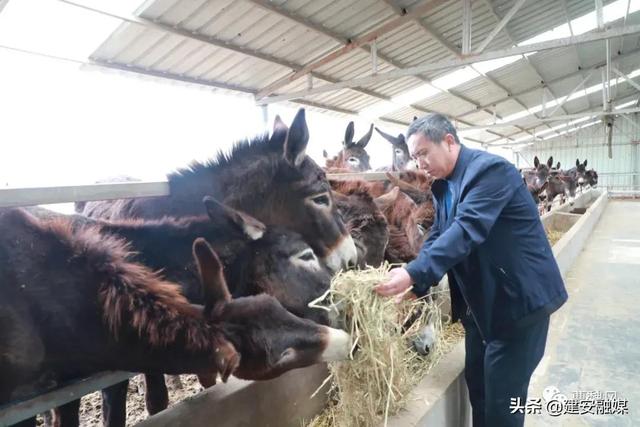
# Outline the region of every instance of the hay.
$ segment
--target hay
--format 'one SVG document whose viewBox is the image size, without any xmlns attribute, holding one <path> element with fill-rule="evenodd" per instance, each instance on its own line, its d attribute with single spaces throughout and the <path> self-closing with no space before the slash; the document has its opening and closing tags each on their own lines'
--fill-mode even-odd
<svg viewBox="0 0 640 427">
<path fill-rule="evenodd" d="M 552 247 L 560 240 L 565 233 L 565 232 L 561 231 L 546 229 L 545 231 L 548 239 Z"/>
<path fill-rule="evenodd" d="M 335 277 L 325 300 L 332 307 L 340 307 L 340 319 L 351 336 L 354 351 L 350 361 L 330 364 L 329 408 L 310 422 L 309 427 L 342 426 L 372 426 L 387 421 L 388 417 L 396 413 L 406 404 L 409 393 L 422 378 L 463 335 L 461 325 L 443 325 L 439 303 L 421 301 L 404 301 L 397 305 L 393 298 L 382 298 L 373 292 L 372 287 L 383 282 L 391 266 L 387 264 L 381 267 L 343 273 Z M 410 343 L 430 319 L 439 340 L 427 357 L 418 355 L 411 347 Z M 418 317 L 404 332 L 401 327 L 411 317 Z M 421 309 L 416 316 L 416 309 Z"/>
</svg>

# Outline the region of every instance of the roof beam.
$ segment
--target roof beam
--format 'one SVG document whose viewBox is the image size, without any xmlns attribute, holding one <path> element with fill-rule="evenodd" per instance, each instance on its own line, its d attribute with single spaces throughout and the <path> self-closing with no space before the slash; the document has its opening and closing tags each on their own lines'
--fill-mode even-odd
<svg viewBox="0 0 640 427">
<path fill-rule="evenodd" d="M 239 46 L 229 42 L 192 31 L 187 30 L 165 24 L 146 18 L 140 16 L 119 14 L 102 9 L 81 4 L 68 0 L 57 0 L 57 1 L 116 19 L 132 24 L 136 24 L 144 27 L 154 29 L 162 32 L 166 32 L 186 38 L 202 42 L 217 47 L 229 50 L 285 67 L 293 69 L 300 69 L 300 65 L 248 48 Z"/>
<path fill-rule="evenodd" d="M 266 0 L 248 0 L 253 3 L 267 10 L 326 36 L 344 45 L 350 43 L 348 38 L 310 21 Z M 420 27 L 431 37 L 440 43 L 458 57 L 461 53 L 456 50 L 445 40 L 441 37 L 419 18 L 413 18 L 413 22 Z M 405 65 L 382 54 L 376 49 L 376 57 L 398 69 L 404 69 Z M 396 5 L 393 0 L 384 0 L 386 4 L 390 6 L 398 16 L 403 16 L 407 15 L 407 10 Z M 473 105 L 478 106 L 473 100 L 451 91 L 444 91 L 452 96 L 462 100 Z M 423 113 L 427 114 L 434 111 L 424 109 L 414 104 L 409 106 L 412 108 Z M 369 45 L 364 45 L 359 48 L 373 55 L 373 48 Z M 416 78 L 426 83 L 431 84 L 430 80 L 423 76 L 417 75 Z M 371 94 L 379 99 L 389 100 L 389 97 L 376 96 Z M 470 123 L 462 121 L 457 117 L 452 116 L 452 118 L 466 124 Z M 301 103 L 301 97 L 294 102 Z M 388 120 L 381 117 L 380 120 Z"/>
<path fill-rule="evenodd" d="M 577 36 L 563 38 L 517 47 L 478 54 L 471 54 L 463 58 L 459 58 L 421 65 L 379 74 L 375 76 L 364 77 L 327 85 L 307 91 L 300 91 L 261 99 L 259 103 L 273 103 L 306 96 L 343 89 L 369 85 L 401 77 L 412 76 L 431 71 L 446 69 L 488 60 L 496 59 L 538 51 L 555 49 L 580 44 L 640 33 L 640 25 L 634 25 L 623 28 L 616 28 L 594 33 L 588 33 Z"/>
<path fill-rule="evenodd" d="M 582 87 L 583 87 L 586 82 L 591 76 L 593 73 L 593 69 L 575 88 L 558 103 L 548 116 L 553 116 L 566 102 L 572 95 Z"/>
<path fill-rule="evenodd" d="M 603 5 L 603 0 L 595 0 L 595 7 L 596 11 L 597 23 L 598 30 L 600 30 L 604 29 Z"/>
<path fill-rule="evenodd" d="M 227 90 L 235 91 L 248 94 L 255 95 L 255 91 L 241 86 L 192 77 L 173 74 L 155 70 L 147 69 L 131 65 L 123 64 L 112 62 L 108 62 L 101 59 L 93 59 L 85 65 L 96 65 L 100 67 L 141 74 L 153 77 L 176 80 L 181 82 L 206 86 Z"/>
<path fill-rule="evenodd" d="M 254 95 L 255 91 L 250 89 L 225 83 L 184 76 L 179 76 L 158 71 L 143 69 L 138 67 L 100 60 L 91 60 L 87 61 L 58 56 L 4 45 L 0 45 L 0 48 L 17 52 L 55 60 L 73 63 L 81 66 L 113 69 L 121 71 L 137 73 L 159 78 L 168 78 L 186 83 L 194 84 L 212 87 L 218 89 L 229 90 Z"/>
<path fill-rule="evenodd" d="M 294 70 L 301 70 L 304 66 L 277 57 L 259 52 L 255 50 L 235 45 L 226 41 L 200 34 L 173 26 L 154 21 L 147 18 L 132 15 L 127 16 L 111 12 L 94 7 L 79 4 L 69 0 L 57 0 L 63 3 L 84 9 L 129 23 L 143 26 L 183 37 L 235 52 Z M 164 78 L 173 78 L 177 80 L 190 82 L 194 79 L 199 84 L 218 87 L 222 84 L 217 83 L 207 84 L 208 80 L 200 79 L 155 71 L 137 67 L 124 66 L 120 64 L 107 62 L 96 58 L 92 58 L 96 63 L 100 63 L 101 66 L 120 69 L 126 71 L 132 71 Z M 353 91 L 382 100 L 388 101 L 390 98 L 371 90 L 356 88 L 351 88 Z M 334 84 L 340 81 L 323 74 L 312 72 L 312 76 L 321 80 Z M 255 95 L 258 91 L 238 86 L 231 86 L 240 92 L 250 93 Z M 382 55 L 377 56 L 382 59 Z"/>
<path fill-rule="evenodd" d="M 428 25 L 424 22 L 422 18 L 416 18 L 412 21 L 417 25 L 420 26 L 425 33 L 458 57 L 461 55 L 461 52 L 457 49 L 449 42 Z M 393 9 L 395 13 L 401 16 L 406 14 L 407 10 L 396 5 L 394 0 L 383 0 L 389 7 Z"/>
<path fill-rule="evenodd" d="M 527 0 L 518 0 L 507 13 L 500 21 L 499 23 L 491 32 L 474 52 L 475 53 L 482 53 L 489 44 L 495 37 L 506 25 L 526 1 Z M 494 10 L 494 14 L 497 18 L 497 15 Z"/>
<path fill-rule="evenodd" d="M 575 35 L 573 29 L 569 12 L 567 4 L 567 0 L 562 0 L 563 11 L 565 15 L 570 32 L 571 36 Z M 583 61 L 578 48 L 574 45 L 574 50 L 576 54 L 578 61 L 578 68 L 581 72 L 582 77 L 584 78 L 586 74 L 585 73 L 582 66 Z M 586 98 L 590 108 L 592 108 L 591 102 L 589 98 Z"/>
<path fill-rule="evenodd" d="M 5 8 L 8 3 L 9 0 L 0 0 L 0 14 L 4 8 Z"/>
<path fill-rule="evenodd" d="M 294 72 L 289 75 L 274 82 L 260 91 L 257 96 L 261 98 L 265 97 L 309 73 L 329 63 L 359 47 L 370 43 L 377 38 L 394 30 L 406 24 L 416 17 L 422 16 L 441 4 L 445 3 L 448 0 L 433 0 L 416 7 L 406 14 L 393 19 L 371 31 L 363 35 L 341 47 L 337 50 L 311 63 L 306 65 L 300 70 Z"/>
<path fill-rule="evenodd" d="M 586 113 L 590 113 L 589 116 L 594 115 L 593 111 L 594 112 L 599 111 L 589 108 L 576 112 L 575 114 Z M 498 138 L 488 142 L 490 146 L 491 144 L 502 140 L 502 138 Z M 509 134 L 509 137 L 512 138 L 522 132 L 516 132 L 514 133 Z M 615 110 L 609 113 L 612 114 L 618 114 L 618 112 L 623 111 L 627 111 L 625 110 L 617 110 L 613 109 Z M 621 102 L 631 97 L 632 96 L 626 96 L 620 100 Z M 635 108 L 636 108 L 640 109 L 640 99 L 639 99 L 637 104 Z M 529 130 L 531 130 L 538 126 L 537 124 L 535 127 L 529 128 Z M 520 143 L 515 143 L 518 144 Z"/>
<path fill-rule="evenodd" d="M 462 20 L 462 55 L 468 55 L 471 51 L 471 42 L 472 20 L 472 15 L 471 0 L 462 0 L 462 9 L 463 13 Z"/>
<path fill-rule="evenodd" d="M 631 79 L 625 74 L 615 67 L 611 67 L 614 72 L 614 73 L 623 78 L 623 79 L 637 90 L 640 91 L 640 85 L 635 82 Z"/>
<path fill-rule="evenodd" d="M 415 19 L 414 23 L 421 27 L 424 32 L 457 57 L 461 58 L 462 56 L 461 52 L 454 48 L 452 44 L 447 41 L 420 19 Z M 479 107 L 481 106 L 471 99 L 454 90 L 451 89 L 442 91 L 453 97 L 461 100 L 475 106 L 478 110 L 482 110 L 490 114 L 495 115 L 498 119 L 502 118 L 495 113 L 495 109 L 491 111 L 487 109 L 488 106 Z M 490 83 L 501 89 L 508 94 L 509 92 L 506 88 L 489 76 L 476 70 L 476 72 Z M 402 14 L 406 13 L 406 10 L 397 6 L 393 0 L 384 0 L 386 4 L 390 6 L 397 14 Z M 431 84 L 430 79 L 419 77 L 425 82 Z M 517 102 L 524 108 L 526 108 L 523 103 L 516 99 Z M 528 132 L 522 128 L 520 128 L 524 132 Z"/>
<path fill-rule="evenodd" d="M 499 104 L 511 100 L 516 97 L 533 92 L 541 88 L 547 87 L 551 84 L 557 83 L 566 79 L 572 78 L 576 76 L 581 75 L 584 70 L 573 72 L 548 81 L 544 84 L 539 84 L 523 90 L 519 92 L 511 94 L 508 96 L 482 105 L 478 108 L 459 114 L 458 117 L 463 117 L 477 112 L 481 109 L 489 107 L 495 104 Z M 637 48 L 615 58 L 619 61 L 635 55 L 640 52 L 640 48 Z M 601 61 L 590 68 L 586 71 L 597 69 L 606 66 L 606 61 Z"/>
<path fill-rule="evenodd" d="M 533 63 L 529 58 L 525 56 L 524 59 L 527 63 L 534 71 L 539 77 L 541 82 L 544 82 L 544 79 L 540 71 Z M 500 20 L 500 18 L 492 4 L 489 0 L 483 0 L 485 4 L 496 19 L 496 20 Z M 516 41 L 505 26 L 504 31 L 510 41 L 512 45 L 516 45 Z M 554 92 L 548 85 L 547 89 L 552 96 L 553 96 L 556 101 L 558 98 Z M 526 109 L 528 108 L 518 101 L 522 107 Z M 566 114 L 567 112 L 563 107 L 562 111 Z M 535 117 L 540 117 L 536 114 L 534 114 Z"/>
<path fill-rule="evenodd" d="M 546 122 L 553 122 L 570 120 L 590 116 L 603 116 L 611 114 L 627 114 L 640 112 L 640 108 L 635 108 L 631 109 L 624 109 L 612 112 L 613 111 L 586 111 L 581 113 L 577 113 L 539 119 L 539 121 Z M 503 124 L 493 124 L 481 126 L 474 126 L 461 129 L 461 130 L 483 130 L 495 128 L 509 127 L 513 124 L 505 123 Z"/>
</svg>

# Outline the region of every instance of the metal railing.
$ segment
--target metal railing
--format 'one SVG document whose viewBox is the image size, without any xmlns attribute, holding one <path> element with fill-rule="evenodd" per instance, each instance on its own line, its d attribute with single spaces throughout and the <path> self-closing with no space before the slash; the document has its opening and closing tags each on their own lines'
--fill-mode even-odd
<svg viewBox="0 0 640 427">
<path fill-rule="evenodd" d="M 640 173 L 635 172 L 623 173 L 613 172 L 615 173 L 610 173 L 604 172 L 602 173 L 598 172 L 598 186 L 605 188 L 609 191 L 621 191 L 640 190 Z"/>
<path fill-rule="evenodd" d="M 104 200 L 143 197 L 164 196 L 169 195 L 169 186 L 167 182 L 124 182 L 120 183 L 113 183 L 67 186 L 15 188 L 0 188 L 0 207 L 15 207 L 74 202 Z M 364 172 L 362 173 L 351 173 L 327 174 L 328 179 L 340 180 L 351 179 L 361 179 L 367 181 L 378 181 L 386 179 L 386 172 Z M 392 172 L 392 176 L 398 176 L 398 172 Z"/>
</svg>

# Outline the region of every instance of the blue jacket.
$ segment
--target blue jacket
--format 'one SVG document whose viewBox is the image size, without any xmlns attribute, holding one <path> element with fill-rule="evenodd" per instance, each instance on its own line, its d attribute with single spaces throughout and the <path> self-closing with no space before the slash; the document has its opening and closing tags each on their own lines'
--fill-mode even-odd
<svg viewBox="0 0 640 427">
<path fill-rule="evenodd" d="M 414 291 L 418 296 L 425 295 L 431 285 L 436 284 L 447 272 L 450 284 L 453 316 L 457 320 L 465 309 L 469 311 L 485 341 L 510 336 L 520 328 L 531 324 L 557 310 L 568 298 L 564 284 L 533 200 L 516 168 L 504 158 L 482 151 L 462 147 L 454 170 L 447 180 L 436 180 L 432 187 L 436 216 L 428 238 L 416 259 L 405 266 L 415 284 Z M 447 217 L 443 201 L 448 184 L 452 194 L 451 214 Z"/>
</svg>

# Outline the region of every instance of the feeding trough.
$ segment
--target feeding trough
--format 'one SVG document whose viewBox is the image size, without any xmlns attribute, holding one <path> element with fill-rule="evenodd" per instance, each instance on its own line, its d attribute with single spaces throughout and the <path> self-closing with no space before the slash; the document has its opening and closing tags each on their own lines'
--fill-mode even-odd
<svg viewBox="0 0 640 427">
<path fill-rule="evenodd" d="M 139 425 L 182 426 L 195 426 L 215 418 L 216 425 L 229 426 L 253 425 L 276 426 L 299 426 L 309 421 L 325 407 L 328 397 L 322 390 L 312 397 L 329 373 L 324 365 L 289 372 L 273 381 L 259 382 L 231 381 L 227 384 L 218 385 L 149 418 Z M 449 426 L 470 425 L 470 408 L 463 374 L 464 364 L 464 343 L 460 341 L 420 380 L 407 397 L 405 408 L 387 420 L 387 426 L 424 426 L 428 425 Z M 562 231 L 562 236 L 552 247 L 562 273 L 566 273 L 581 250 L 606 206 L 608 194 L 590 190 L 577 197 L 573 205 L 562 206 L 541 218 L 547 229 Z M 582 215 L 569 213 L 577 207 L 587 208 Z"/>
</svg>

